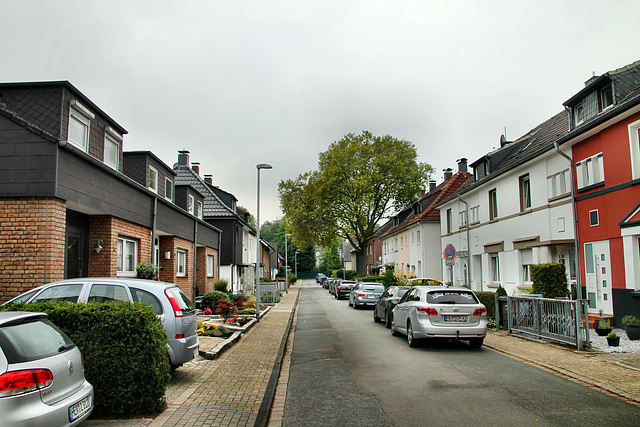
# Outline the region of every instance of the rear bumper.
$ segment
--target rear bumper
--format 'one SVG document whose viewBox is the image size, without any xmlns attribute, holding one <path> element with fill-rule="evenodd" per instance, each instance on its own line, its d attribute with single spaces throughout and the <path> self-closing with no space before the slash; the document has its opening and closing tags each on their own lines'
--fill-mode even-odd
<svg viewBox="0 0 640 427">
<path fill-rule="evenodd" d="M 180 365 L 193 359 L 198 354 L 199 348 L 199 338 L 197 334 L 190 337 L 179 339 L 174 339 L 169 341 L 169 353 L 172 365 Z"/>
<path fill-rule="evenodd" d="M 454 324 L 450 325 L 435 325 L 426 319 L 413 322 L 413 330 L 415 338 L 458 338 L 462 339 L 479 338 L 485 338 L 487 331 L 487 323 L 485 318 L 475 325 Z"/>
</svg>

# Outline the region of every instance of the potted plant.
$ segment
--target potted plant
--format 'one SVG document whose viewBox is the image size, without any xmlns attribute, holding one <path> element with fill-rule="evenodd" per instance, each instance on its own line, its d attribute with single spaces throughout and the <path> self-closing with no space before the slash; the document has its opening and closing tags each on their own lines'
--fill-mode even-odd
<svg viewBox="0 0 640 427">
<path fill-rule="evenodd" d="M 594 323 L 595 332 L 596 332 L 598 336 L 606 336 L 613 331 L 612 330 L 610 323 L 608 319 L 603 319 L 601 320 L 596 320 Z"/>
<path fill-rule="evenodd" d="M 609 346 L 619 346 L 619 342 L 620 338 L 616 333 L 612 332 L 613 333 L 609 333 L 606 338 Z"/>
<path fill-rule="evenodd" d="M 640 339 L 640 321 L 635 316 L 631 315 L 627 315 L 622 318 L 622 322 L 625 327 L 626 334 L 630 340 L 636 340 Z"/>
</svg>

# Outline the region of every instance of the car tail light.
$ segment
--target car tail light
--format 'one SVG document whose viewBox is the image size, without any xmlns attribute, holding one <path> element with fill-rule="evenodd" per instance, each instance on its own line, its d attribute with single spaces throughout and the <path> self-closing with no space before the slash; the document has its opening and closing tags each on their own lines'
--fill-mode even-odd
<svg viewBox="0 0 640 427">
<path fill-rule="evenodd" d="M 31 392 L 35 390 L 40 390 L 49 387 L 53 381 L 53 375 L 51 371 L 47 369 L 34 369 L 32 370 L 24 370 L 8 372 L 0 376 L 0 398 L 5 397 L 14 396 Z"/>
<path fill-rule="evenodd" d="M 184 338 L 184 334 L 176 334 L 175 337 L 176 339 L 180 339 Z"/>
<path fill-rule="evenodd" d="M 358 293 L 357 296 L 360 297 L 365 297 L 365 294 L 363 293 Z"/>
<path fill-rule="evenodd" d="M 475 316 L 480 316 L 488 312 L 486 308 L 478 308 L 480 309 L 476 309 L 473 314 Z"/>
<path fill-rule="evenodd" d="M 175 317 L 183 317 L 183 313 L 179 303 L 175 297 L 169 293 L 169 289 L 165 290 L 165 294 L 168 298 L 171 304 L 174 311 Z"/>
<path fill-rule="evenodd" d="M 338 289 L 340 289 L 340 290 L 344 288 L 341 286 L 339 286 Z"/>
<path fill-rule="evenodd" d="M 418 314 L 433 315 L 437 315 L 438 313 L 436 309 L 434 308 L 418 307 L 417 310 Z"/>
</svg>

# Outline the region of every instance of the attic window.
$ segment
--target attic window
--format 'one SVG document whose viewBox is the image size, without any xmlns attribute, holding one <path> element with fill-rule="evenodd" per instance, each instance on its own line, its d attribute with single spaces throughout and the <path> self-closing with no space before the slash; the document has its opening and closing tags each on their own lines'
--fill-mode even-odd
<svg viewBox="0 0 640 427">
<path fill-rule="evenodd" d="M 482 162 L 477 165 L 474 169 L 475 180 L 478 180 L 482 178 L 487 175 L 486 164 L 486 162 Z"/>
<path fill-rule="evenodd" d="M 584 121 L 584 109 L 582 104 L 575 106 L 574 108 L 574 113 L 575 125 L 579 125 L 583 123 Z"/>
<path fill-rule="evenodd" d="M 600 90 L 599 95 L 600 107 L 600 111 L 602 111 L 609 107 L 613 105 L 613 98 L 612 89 L 611 85 L 609 85 Z"/>
</svg>

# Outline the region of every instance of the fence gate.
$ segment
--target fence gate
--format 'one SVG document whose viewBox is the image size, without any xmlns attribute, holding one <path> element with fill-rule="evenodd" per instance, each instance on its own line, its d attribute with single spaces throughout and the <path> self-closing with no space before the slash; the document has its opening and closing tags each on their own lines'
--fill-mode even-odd
<svg viewBox="0 0 640 427">
<path fill-rule="evenodd" d="M 539 337 L 568 344 L 575 345 L 578 350 L 582 350 L 591 346 L 589 335 L 588 320 L 588 300 L 565 300 L 542 298 L 530 296 L 507 296 L 507 315 L 509 332 L 516 331 L 525 333 Z"/>
<path fill-rule="evenodd" d="M 278 283 L 260 283 L 260 303 L 267 305 L 271 305 L 275 304 L 280 301 L 280 292 L 278 288 Z"/>
</svg>

